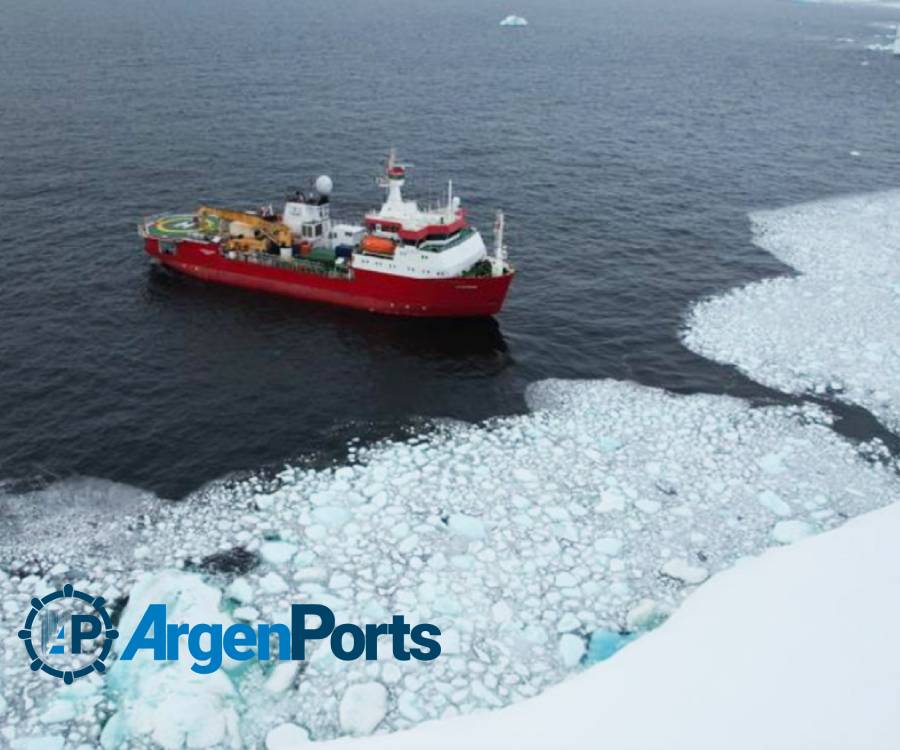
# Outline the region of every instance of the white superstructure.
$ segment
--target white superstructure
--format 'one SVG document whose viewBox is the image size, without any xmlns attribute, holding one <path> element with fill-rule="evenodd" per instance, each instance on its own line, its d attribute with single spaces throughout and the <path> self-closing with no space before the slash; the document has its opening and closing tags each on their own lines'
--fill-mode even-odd
<svg viewBox="0 0 900 750">
<path fill-rule="evenodd" d="M 407 165 L 399 164 L 392 149 L 387 165 L 386 174 L 379 184 L 387 190 L 387 197 L 381 208 L 367 214 L 365 220 L 371 241 L 362 240 L 360 251 L 353 254 L 353 267 L 415 278 L 444 278 L 460 276 L 488 257 L 484 241 L 479 232 L 468 224 L 465 211 L 461 207 L 459 198 L 453 194 L 452 182 L 448 184 L 446 204 L 430 208 L 421 208 L 416 201 L 404 199 L 402 191 L 405 182 Z M 384 251 L 366 249 L 379 246 L 385 247 Z"/>
<path fill-rule="evenodd" d="M 469 273 L 498 276 L 510 271 L 502 241 L 503 220 L 500 214 L 495 229 L 496 251 L 490 258 L 481 234 L 469 224 L 459 198 L 454 195 L 452 182 L 448 183 L 446 203 L 424 209 L 414 200 L 405 200 L 403 193 L 408 165 L 398 163 L 395 154 L 391 149 L 384 176 L 379 183 L 388 192 L 381 207 L 366 214 L 364 225 L 333 222 L 330 213 L 330 195 L 334 186 L 330 177 L 322 176 L 316 180 L 315 189 L 307 194 L 297 190 L 285 203 L 282 221 L 299 241 L 308 247 L 332 250 L 340 262 L 352 268 L 419 279 L 459 277 Z"/>
<path fill-rule="evenodd" d="M 307 196 L 298 191 L 285 202 L 282 223 L 289 227 L 295 237 L 313 244 L 327 243 L 331 230 L 330 205 L 329 198 L 332 187 L 332 181 L 326 176 L 321 176 L 316 182 L 316 191 L 312 196 Z"/>
</svg>

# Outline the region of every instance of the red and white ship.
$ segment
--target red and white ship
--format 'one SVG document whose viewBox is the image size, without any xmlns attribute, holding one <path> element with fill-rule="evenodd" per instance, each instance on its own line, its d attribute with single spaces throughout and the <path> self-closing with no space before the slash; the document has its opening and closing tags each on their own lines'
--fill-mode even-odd
<svg viewBox="0 0 900 750">
<path fill-rule="evenodd" d="M 280 215 L 270 208 L 252 212 L 201 206 L 194 214 L 171 214 L 149 217 L 138 227 L 148 254 L 162 265 L 201 279 L 283 295 L 401 316 L 489 316 L 499 313 L 514 275 L 503 241 L 503 215 L 498 211 L 493 252 L 489 253 L 478 230 L 470 226 L 450 183 L 446 203 L 426 210 L 401 195 L 408 166 L 397 163 L 392 150 L 382 184 L 388 194 L 381 208 L 365 215 L 363 225 L 333 222 L 330 214 L 331 178 L 320 176 L 309 195 L 298 192 L 288 198 Z"/>
</svg>

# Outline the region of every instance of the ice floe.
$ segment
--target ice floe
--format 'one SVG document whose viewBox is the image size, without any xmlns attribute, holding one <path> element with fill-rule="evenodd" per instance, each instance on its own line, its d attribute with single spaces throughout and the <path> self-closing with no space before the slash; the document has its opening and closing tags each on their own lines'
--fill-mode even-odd
<svg viewBox="0 0 900 750">
<path fill-rule="evenodd" d="M 786 548 L 771 551 L 716 576 L 688 600 L 665 625 L 616 656 L 530 700 L 496 712 L 426 724 L 389 737 L 371 737 L 333 746 L 354 750 L 493 750 L 499 748 L 574 750 L 604 746 L 618 750 L 669 750 L 681 748 L 745 750 L 815 748 L 819 750 L 895 750 L 900 732 L 900 714 L 895 710 L 900 682 L 900 649 L 896 648 L 896 625 L 900 612 L 900 504 L 855 520 L 835 531 Z"/>
<path fill-rule="evenodd" d="M 109 672 L 107 690 L 112 710 L 100 736 L 100 745 L 106 750 L 132 746 L 149 741 L 167 750 L 177 750 L 183 747 L 242 747 L 238 726 L 237 695 L 230 673 L 238 664 L 225 664 L 226 668 L 211 674 L 199 675 L 191 671 L 189 660 L 157 663 L 148 652 L 139 652 L 133 661 L 118 661 Z M 119 628 L 123 633 L 133 633 L 148 604 L 166 604 L 169 622 L 231 625 L 234 621 L 222 611 L 220 590 L 205 583 L 197 576 L 176 571 L 163 571 L 153 575 L 144 575 L 132 586 L 129 602 L 122 615 Z M 122 639 L 115 642 L 117 654 L 124 643 Z"/>
<path fill-rule="evenodd" d="M 816 406 L 754 408 L 738 399 L 705 395 L 679 396 L 629 383 L 544 381 L 529 389 L 530 414 L 500 419 L 482 426 L 448 425 L 428 435 L 357 451 L 350 465 L 324 470 L 288 468 L 274 482 L 258 479 L 210 488 L 182 504 L 156 504 L 136 521 L 111 518 L 93 533 L 116 537 L 87 565 L 92 538 L 77 546 L 18 536 L 0 546 L 1 693 L 14 720 L 3 726 L 7 743 L 59 734 L 70 747 L 242 747 L 277 743 L 289 724 L 316 741 L 352 734 L 401 730 L 421 721 L 504 706 L 536 695 L 586 664 L 607 659 L 637 634 L 657 627 L 709 575 L 809 530 L 829 530 L 850 517 L 898 499 L 898 480 L 890 467 L 861 457 L 859 449 L 830 430 L 828 415 Z M 39 698 L 29 687 L 34 679 L 15 634 L 30 597 L 71 581 L 112 601 L 129 595 L 119 628 L 125 632 L 148 601 L 167 602 L 180 620 L 206 623 L 288 622 L 290 603 L 312 601 L 331 606 L 340 622 L 383 622 L 394 613 L 440 626 L 443 655 L 432 663 L 397 661 L 385 640 L 376 663 L 338 661 L 326 645 L 314 649 L 302 666 L 255 662 L 197 676 L 186 663 L 112 662 L 105 678 L 85 678 L 93 693 L 80 699 L 77 720 L 47 724 L 41 718 L 60 716 L 56 702 L 66 693 L 45 682 Z"/>
<path fill-rule="evenodd" d="M 825 395 L 859 404 L 880 418 L 892 431 L 900 431 L 900 292 L 900 190 L 811 203 L 790 208 L 751 214 L 755 243 L 797 270 L 799 275 L 763 280 L 695 305 L 688 318 L 684 335 L 685 345 L 702 355 L 722 362 L 733 363 L 753 379 L 786 392 Z"/>
<path fill-rule="evenodd" d="M 894 23 L 878 22 L 869 25 L 877 30 L 875 34 L 875 40 L 870 42 L 865 45 L 866 50 L 880 52 L 891 52 L 895 54 L 900 54 L 900 25 Z"/>
<path fill-rule="evenodd" d="M 773 529 L 773 538 L 778 542 L 784 544 L 788 544 L 815 533 L 816 529 L 814 525 L 808 522 L 800 520 L 779 521 Z"/>
<path fill-rule="evenodd" d="M 340 701 L 339 712 L 341 728 L 346 734 L 363 735 L 369 734 L 383 721 L 387 708 L 387 689 L 379 682 L 368 682 L 359 684 L 353 684 L 346 689 Z"/>
<path fill-rule="evenodd" d="M 664 575 L 688 584 L 699 584 L 706 580 L 709 576 L 709 571 L 704 567 L 692 564 L 685 560 L 678 560 L 674 559 L 666 562 L 659 571 Z"/>
<path fill-rule="evenodd" d="M 265 743 L 266 750 L 302 750 L 301 746 L 309 742 L 309 736 L 305 729 L 294 724 L 286 723 L 273 728 L 266 736 Z"/>
</svg>

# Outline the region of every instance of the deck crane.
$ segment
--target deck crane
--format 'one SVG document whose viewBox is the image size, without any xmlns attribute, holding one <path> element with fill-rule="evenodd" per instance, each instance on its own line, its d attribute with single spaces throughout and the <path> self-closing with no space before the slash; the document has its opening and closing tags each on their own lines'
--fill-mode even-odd
<svg viewBox="0 0 900 750">
<path fill-rule="evenodd" d="M 252 213 L 206 206 L 201 206 L 196 213 L 199 220 L 210 217 L 214 217 L 224 222 L 235 222 L 251 228 L 259 240 L 259 235 L 275 244 L 280 248 L 291 247 L 293 243 L 293 234 L 288 226 L 280 222 L 267 219 Z M 254 246 L 251 240 L 245 240 L 248 249 L 265 249 L 265 242 L 260 242 Z"/>
</svg>

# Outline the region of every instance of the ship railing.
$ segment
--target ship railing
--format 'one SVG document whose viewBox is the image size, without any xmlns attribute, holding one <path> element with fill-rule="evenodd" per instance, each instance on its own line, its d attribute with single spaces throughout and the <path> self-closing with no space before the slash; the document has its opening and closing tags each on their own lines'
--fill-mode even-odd
<svg viewBox="0 0 900 750">
<path fill-rule="evenodd" d="M 343 268 L 333 265 L 326 265 L 320 262 L 296 258 L 288 260 L 262 252 L 243 252 L 233 250 L 225 251 L 226 257 L 237 259 L 245 262 L 296 271 L 300 270 L 327 277 L 338 278 L 346 278 L 350 276 L 351 269 L 347 267 Z"/>
</svg>

